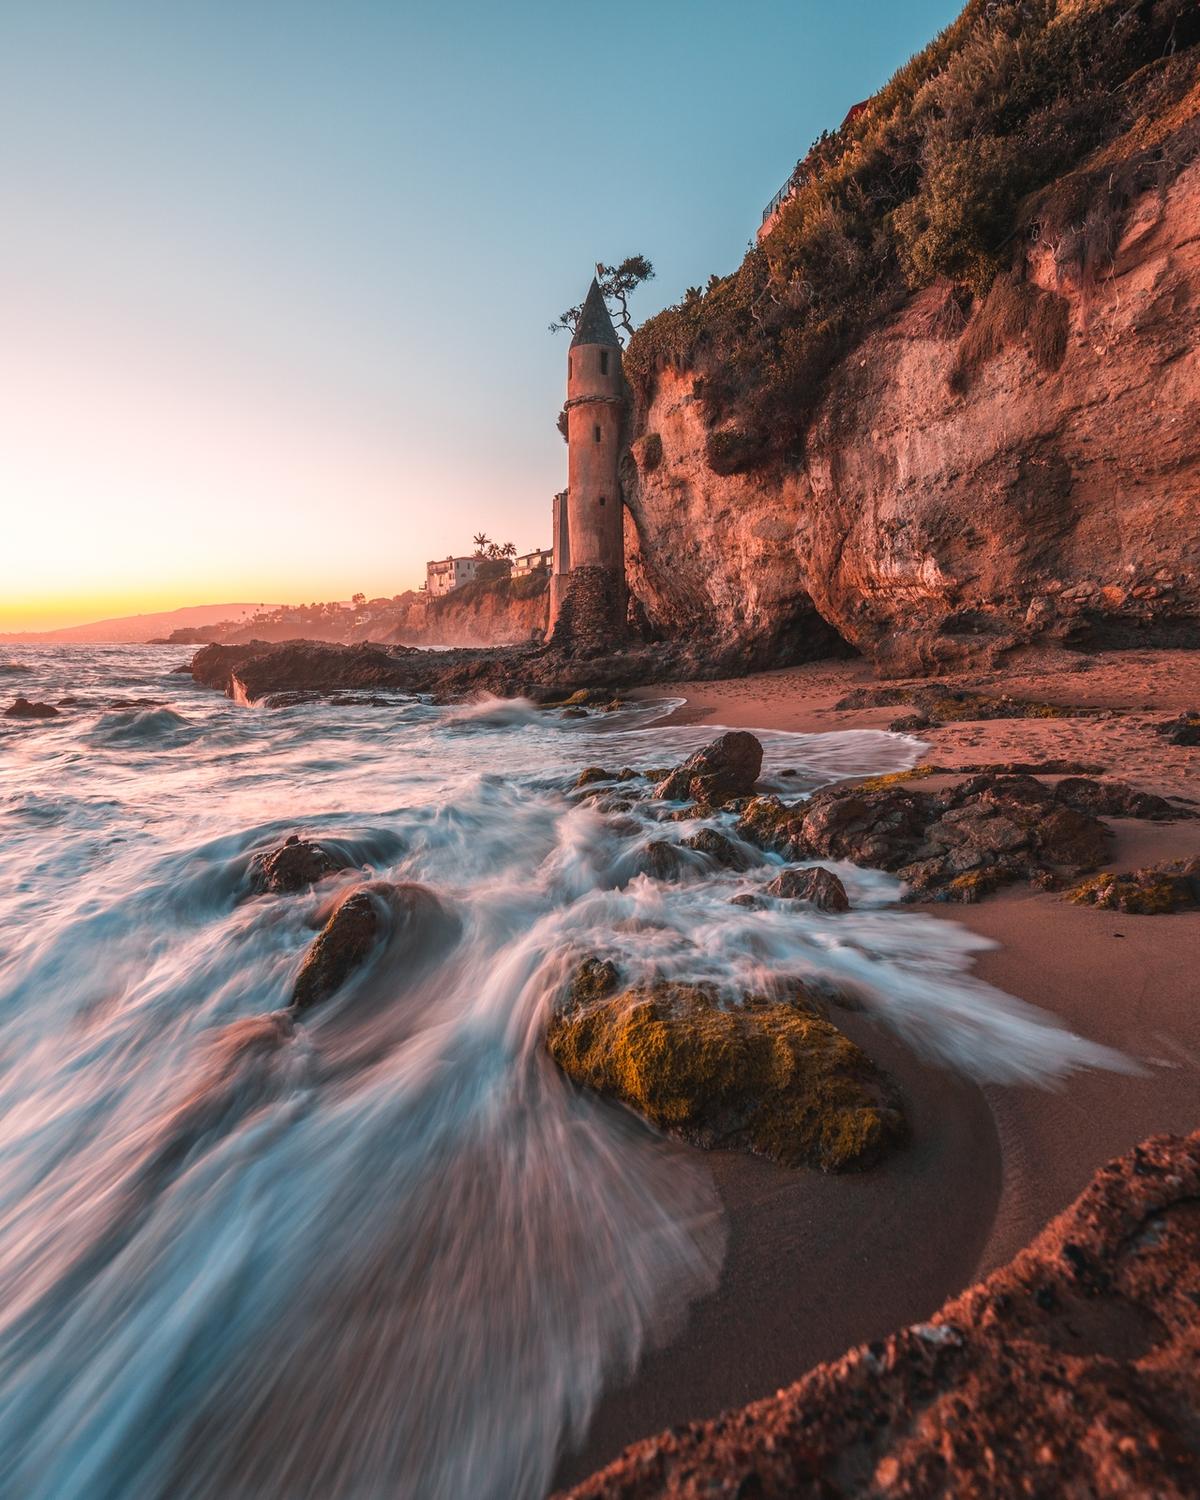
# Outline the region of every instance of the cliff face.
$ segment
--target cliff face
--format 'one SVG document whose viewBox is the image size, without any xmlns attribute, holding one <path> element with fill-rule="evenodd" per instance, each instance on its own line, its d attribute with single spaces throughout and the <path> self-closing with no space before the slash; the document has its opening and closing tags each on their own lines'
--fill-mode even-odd
<svg viewBox="0 0 1200 1500">
<path fill-rule="evenodd" d="M 485 584 L 469 583 L 438 599 L 416 596 L 386 640 L 394 643 L 421 646 L 453 646 L 474 647 L 521 644 L 544 637 L 548 621 L 548 575 L 532 575 L 517 579 L 500 579 Z"/>
<path fill-rule="evenodd" d="M 629 579 L 653 625 L 667 634 L 701 631 L 759 661 L 818 654 L 823 621 L 886 670 L 922 671 L 1041 637 L 1095 645 L 1200 645 L 1200 165 L 1194 161 L 1163 189 L 1142 192 L 1125 211 L 1111 263 L 1095 278 L 1064 274 L 1060 245 L 1032 243 L 1019 270 L 1000 278 L 963 326 L 949 288 L 929 287 L 874 329 L 836 368 L 810 428 L 805 461 L 783 479 L 750 474 L 716 475 L 705 461 L 706 428 L 692 375 L 664 370 L 635 435 L 627 478 Z"/>
</svg>

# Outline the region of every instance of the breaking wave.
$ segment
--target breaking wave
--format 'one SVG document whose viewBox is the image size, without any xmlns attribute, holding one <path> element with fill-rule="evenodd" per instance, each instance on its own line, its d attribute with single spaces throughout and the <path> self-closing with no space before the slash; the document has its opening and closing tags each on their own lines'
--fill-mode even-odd
<svg viewBox="0 0 1200 1500">
<path fill-rule="evenodd" d="M 897 906 L 890 876 L 839 866 L 855 907 L 849 914 L 731 905 L 734 894 L 764 891 L 778 863 L 757 853 L 746 874 L 715 870 L 694 856 L 672 884 L 637 872 L 648 839 L 685 839 L 698 822 L 656 823 L 642 804 L 607 815 L 566 790 L 582 764 L 669 765 L 713 732 L 656 723 L 661 703 L 576 721 L 497 701 L 449 712 L 415 700 L 372 712 L 322 703 L 258 714 L 165 677 L 175 655 L 149 649 L 34 656 L 41 692 L 151 685 L 186 707 L 75 716 L 49 739 L 13 738 L 14 786 L 0 805 L 0 894 L 9 941 L 0 961 L 0 1440 L 10 1492 L 29 1500 L 216 1500 L 225 1497 L 539 1496 L 562 1451 L 582 1438 L 596 1401 L 718 1281 L 726 1233 L 705 1161 L 564 1082 L 541 1047 L 546 1017 L 579 957 L 604 952 L 628 971 L 762 990 L 791 976 L 853 993 L 911 1046 L 977 1079 L 1050 1081 L 1075 1067 L 1120 1065 L 1120 1060 L 974 978 L 970 965 L 982 942 L 959 927 Z M 419 885 L 432 913 L 418 941 L 403 927 L 333 1000 L 299 1019 L 287 1010 L 298 967 L 336 892 L 379 880 Z M 915 761 L 917 742 L 869 732 L 764 738 L 768 776 L 799 792 L 842 776 L 899 769 Z M 302 894 L 255 894 L 250 861 L 295 830 L 320 839 L 348 869 Z M 148 749 L 140 761 L 87 749 L 132 743 Z M 187 755 L 156 753 L 186 735 Z"/>
</svg>

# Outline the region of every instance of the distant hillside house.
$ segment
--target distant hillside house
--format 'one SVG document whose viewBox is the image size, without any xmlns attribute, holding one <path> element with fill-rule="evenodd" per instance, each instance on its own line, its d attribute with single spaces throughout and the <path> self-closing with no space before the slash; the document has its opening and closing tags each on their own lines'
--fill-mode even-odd
<svg viewBox="0 0 1200 1500">
<path fill-rule="evenodd" d="M 475 556 L 467 557 L 448 557 L 443 560 L 431 561 L 427 562 L 427 590 L 430 595 L 437 596 L 445 595 L 461 585 L 474 579 L 479 561 Z"/>
<path fill-rule="evenodd" d="M 536 549 L 528 553 L 518 555 L 514 560 L 512 570 L 514 576 L 524 575 L 536 571 L 543 571 L 551 568 L 553 561 L 553 549 Z"/>
</svg>

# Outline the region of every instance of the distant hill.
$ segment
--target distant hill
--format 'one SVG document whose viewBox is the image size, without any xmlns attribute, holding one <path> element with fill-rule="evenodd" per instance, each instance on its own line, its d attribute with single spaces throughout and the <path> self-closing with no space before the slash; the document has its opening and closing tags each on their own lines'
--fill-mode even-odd
<svg viewBox="0 0 1200 1500">
<path fill-rule="evenodd" d="M 275 608 L 273 604 L 249 603 L 224 603 L 188 606 L 173 610 L 108 619 L 56 630 L 35 632 L 0 633 L 0 641 L 11 643 L 141 643 L 183 627 L 198 627 L 251 615 L 261 608 Z"/>
</svg>

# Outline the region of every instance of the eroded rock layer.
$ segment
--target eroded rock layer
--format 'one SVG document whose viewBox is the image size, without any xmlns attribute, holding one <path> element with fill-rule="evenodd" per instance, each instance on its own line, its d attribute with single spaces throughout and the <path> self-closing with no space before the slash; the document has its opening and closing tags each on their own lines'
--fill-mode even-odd
<svg viewBox="0 0 1200 1500">
<path fill-rule="evenodd" d="M 1166 185 L 1141 193 L 1123 214 L 1111 266 L 1097 277 L 1070 276 L 1049 244 L 1032 244 L 1020 269 L 999 280 L 960 332 L 943 314 L 948 292 L 936 286 L 923 291 L 867 336 L 836 369 L 810 429 L 805 462 L 785 477 L 754 473 L 716 474 L 706 460 L 707 431 L 693 375 L 664 368 L 635 435 L 627 471 L 629 577 L 652 625 L 668 636 L 701 632 L 752 662 L 798 660 L 827 648 L 830 627 L 886 670 L 922 672 L 1038 637 L 1102 645 L 1200 645 L 1200 235 L 1200 164 L 1194 160 Z M 1050 298 L 1066 337 L 1050 361 L 1039 342 L 1039 314 Z M 1194 157 L 1196 120 L 1163 148 Z M 639 461 L 649 442 L 659 461 Z"/>
<path fill-rule="evenodd" d="M 993 1497 L 1035 1495 L 1136 1495 L 1178 1500 L 1194 1495 L 1200 1455 L 1195 1393 L 1200 1387 L 1200 1138 L 1200 1131 L 1187 1137 L 1157 1136 L 1101 1170 L 1080 1198 L 1007 1266 L 944 1307 L 934 1318 L 817 1368 L 785 1391 L 709 1422 L 679 1427 L 627 1449 L 613 1464 L 570 1492 L 571 1500 L 698 1500 L 715 1496 L 835 1500 L 841 1497 Z"/>
</svg>

